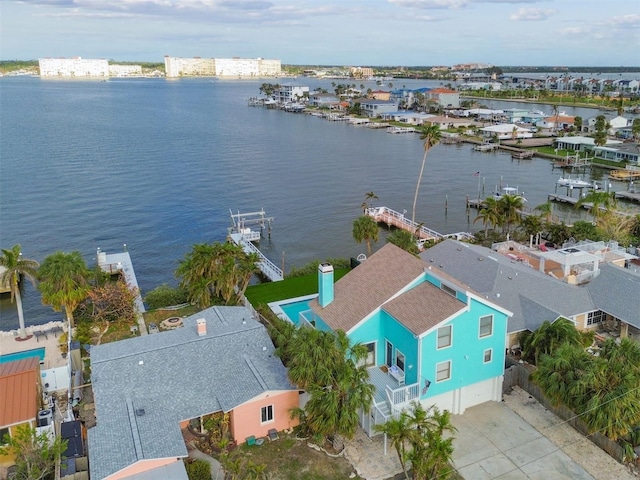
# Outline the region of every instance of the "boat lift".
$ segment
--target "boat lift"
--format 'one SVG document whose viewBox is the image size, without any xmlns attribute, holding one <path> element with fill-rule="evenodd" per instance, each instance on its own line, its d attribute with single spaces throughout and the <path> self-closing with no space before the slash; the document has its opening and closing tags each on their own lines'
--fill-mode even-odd
<svg viewBox="0 0 640 480">
<path fill-rule="evenodd" d="M 230 208 L 230 214 L 232 225 L 229 229 L 229 234 L 241 234 L 244 239 L 253 242 L 259 242 L 262 237 L 262 232 L 266 227 L 268 236 L 270 239 L 271 228 L 271 224 L 275 218 L 266 216 L 266 212 L 262 208 L 260 211 L 243 213 L 234 213 Z M 254 230 L 250 227 L 256 225 L 260 226 L 260 230 Z"/>
</svg>

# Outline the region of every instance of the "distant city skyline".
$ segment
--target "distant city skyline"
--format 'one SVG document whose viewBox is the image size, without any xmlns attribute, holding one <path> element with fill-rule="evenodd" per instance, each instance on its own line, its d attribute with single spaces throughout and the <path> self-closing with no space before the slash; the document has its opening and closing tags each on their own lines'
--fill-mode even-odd
<svg viewBox="0 0 640 480">
<path fill-rule="evenodd" d="M 164 55 L 184 57 L 234 57 L 280 59 L 283 64 L 382 66 L 449 65 L 464 63 L 483 63 L 495 65 L 612 66 L 640 66 L 640 2 L 633 0 L 288 0 L 115 0 L 101 2 L 83 0 L 0 0 L 0 60 L 75 56 L 131 61 L 162 62 Z"/>
</svg>

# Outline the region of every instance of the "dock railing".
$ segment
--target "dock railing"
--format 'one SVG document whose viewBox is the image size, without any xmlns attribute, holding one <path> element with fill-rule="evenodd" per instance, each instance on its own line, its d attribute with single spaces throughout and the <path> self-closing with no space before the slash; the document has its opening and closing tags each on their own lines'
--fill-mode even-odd
<svg viewBox="0 0 640 480">
<path fill-rule="evenodd" d="M 243 236 L 242 241 L 242 245 L 245 249 L 257 254 L 260 258 L 259 266 L 264 275 L 268 277 L 271 281 L 278 281 L 283 279 L 284 277 L 282 269 L 279 268 L 264 255 L 254 244 L 249 241 L 245 240 Z"/>
</svg>

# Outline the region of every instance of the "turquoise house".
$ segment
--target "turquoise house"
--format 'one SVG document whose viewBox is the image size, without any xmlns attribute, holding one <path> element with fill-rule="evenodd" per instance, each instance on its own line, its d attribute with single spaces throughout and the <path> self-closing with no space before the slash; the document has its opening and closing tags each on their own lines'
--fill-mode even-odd
<svg viewBox="0 0 640 480">
<path fill-rule="evenodd" d="M 318 268 L 319 296 L 310 301 L 310 310 L 300 314 L 303 320 L 320 329 L 334 331 L 341 329 L 354 341 L 367 346 L 369 354 L 365 362 L 369 368 L 370 380 L 377 387 L 374 402 L 369 412 L 361 412 L 362 427 L 372 436 L 374 425 L 382 423 L 414 401 L 419 401 L 427 407 L 434 405 L 460 415 L 468 408 L 487 401 L 501 401 L 506 345 L 507 320 L 511 313 L 491 302 L 430 264 L 391 244 L 387 244 L 368 259 L 334 284 L 332 265 L 323 263 Z"/>
</svg>

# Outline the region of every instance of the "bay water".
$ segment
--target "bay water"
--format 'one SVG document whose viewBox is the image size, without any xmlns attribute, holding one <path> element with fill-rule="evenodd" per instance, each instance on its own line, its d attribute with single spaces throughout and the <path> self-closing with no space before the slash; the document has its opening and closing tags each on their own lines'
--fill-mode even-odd
<svg viewBox="0 0 640 480">
<path fill-rule="evenodd" d="M 98 246 L 107 253 L 120 251 L 127 244 L 143 294 L 163 283 L 176 284 L 174 269 L 193 244 L 226 240 L 230 212 L 264 210 L 275 218 L 270 239 L 261 241 L 261 251 L 287 271 L 316 259 L 356 256 L 367 249 L 354 241 L 351 233 L 353 220 L 359 216 L 366 193 L 372 191 L 380 198 L 375 203 L 410 213 L 424 147 L 416 134 L 397 135 L 309 116 L 247 106 L 247 98 L 259 95 L 260 81 L 134 79 L 102 81 L 69 81 L 19 77 L 0 79 L 0 247 L 22 244 L 24 256 L 41 261 L 52 252 L 79 250 L 93 266 Z M 519 187 L 532 207 L 545 202 L 561 173 L 547 159 L 513 160 L 507 153 L 476 153 L 469 145 L 453 146 L 438 145 L 429 152 L 415 219 L 439 232 L 478 231 L 483 224 L 473 223 L 476 213 L 465 208 L 465 197 L 489 196 L 499 184 Z M 40 294 L 28 283 L 23 294 L 26 324 L 40 324 L 63 317 L 40 303 Z M 4 296 L 0 301 L 0 330 L 17 327 L 16 307 Z M 293 82 L 333 90 L 330 80 L 300 79 Z M 576 218 L 585 214 L 558 205 L 555 213 Z M 436 86 L 436 82 L 402 81 L 409 88 Z M 549 107 L 527 104 L 528 108 L 549 111 Z M 601 180 L 606 173 L 593 170 L 594 179 Z M 382 231 L 377 247 L 383 244 L 386 232 Z M 592 112 L 582 109 L 578 114 L 588 117 Z"/>
</svg>

